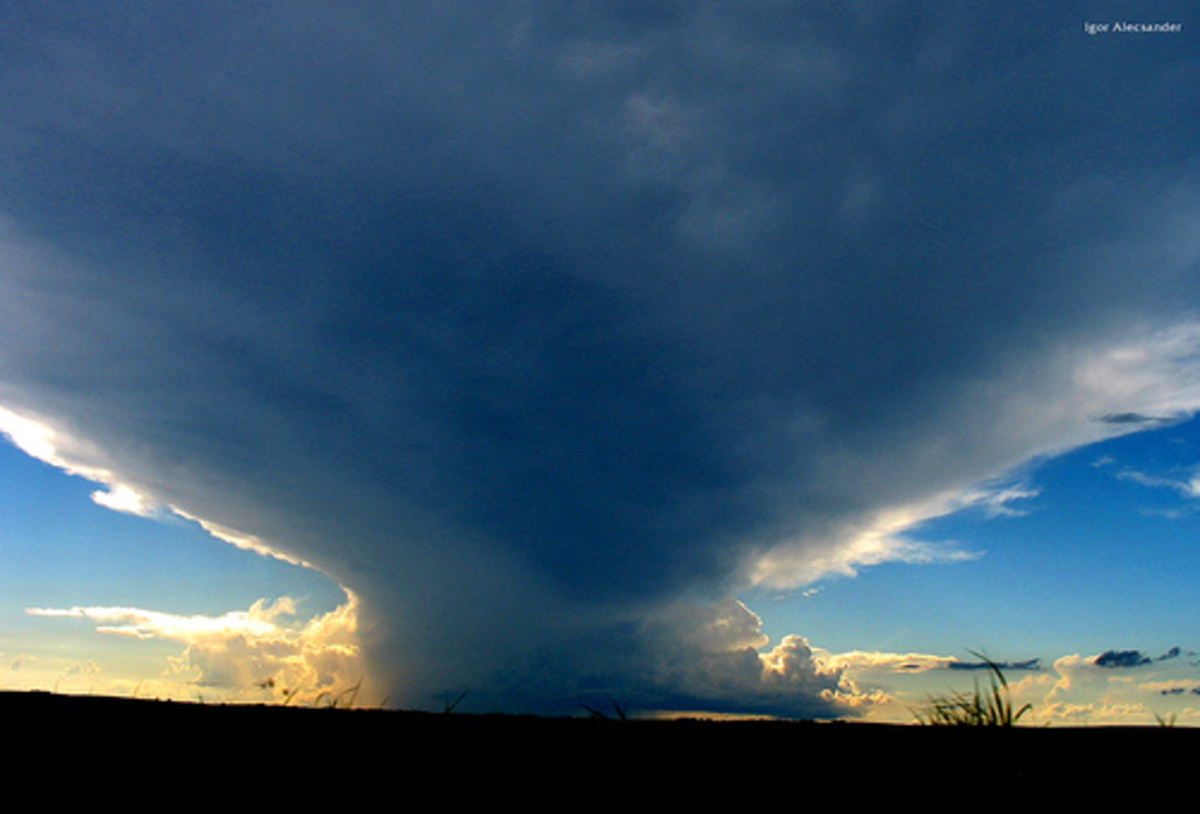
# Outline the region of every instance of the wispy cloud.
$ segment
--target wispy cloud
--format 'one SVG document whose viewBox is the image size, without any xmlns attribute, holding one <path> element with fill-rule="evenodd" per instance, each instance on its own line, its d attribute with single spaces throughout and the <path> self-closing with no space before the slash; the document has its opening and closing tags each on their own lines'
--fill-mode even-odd
<svg viewBox="0 0 1200 814">
<path fill-rule="evenodd" d="M 1017 483 L 1001 486 L 992 490 L 981 492 L 978 496 L 970 498 L 969 503 L 980 505 L 989 517 L 1020 517 L 1028 514 L 1029 510 L 1021 507 L 1023 501 L 1028 501 L 1041 495 L 1041 490 L 1026 483 Z"/>
<path fill-rule="evenodd" d="M 85 619 L 97 623 L 97 630 L 102 633 L 130 636 L 136 638 L 165 638 L 191 642 L 213 637 L 231 637 L 244 636 L 254 638 L 276 633 L 279 629 L 273 619 L 290 608 L 290 602 L 284 601 L 280 604 L 270 606 L 260 603 L 245 612 L 232 612 L 219 617 L 199 616 L 181 616 L 134 608 L 114 607 L 73 607 L 68 609 L 30 608 L 26 612 L 32 616 Z"/>
<path fill-rule="evenodd" d="M 964 661 L 954 660 L 947 664 L 948 669 L 959 670 L 975 670 L 984 671 L 998 669 L 1004 672 L 1013 671 L 1034 671 L 1042 669 L 1040 659 L 1034 658 L 1020 661 L 1006 661 L 992 662 L 984 660 Z"/>
<path fill-rule="evenodd" d="M 1200 475 L 1194 472 L 1184 477 L 1173 478 L 1161 475 L 1155 475 L 1131 469 L 1123 469 L 1117 472 L 1116 477 L 1122 480 L 1131 481 L 1150 488 L 1165 488 L 1176 492 L 1187 499 L 1200 497 Z"/>
</svg>

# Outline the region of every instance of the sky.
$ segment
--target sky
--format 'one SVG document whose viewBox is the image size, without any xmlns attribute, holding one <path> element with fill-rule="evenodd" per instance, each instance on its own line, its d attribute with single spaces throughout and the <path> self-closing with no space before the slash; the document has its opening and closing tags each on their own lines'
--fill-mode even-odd
<svg viewBox="0 0 1200 814">
<path fill-rule="evenodd" d="M 0 31 L 0 448 L 0 687 L 195 699 L 563 713 L 611 702 L 642 712 L 912 721 L 924 698 L 970 688 L 991 659 L 1038 723 L 1200 723 L 1200 640 L 1196 640 L 1200 469 L 1200 57 L 1195 10 L 1179 3 L 621 2 L 171 4 L 133 1 L 5 3 Z"/>
</svg>

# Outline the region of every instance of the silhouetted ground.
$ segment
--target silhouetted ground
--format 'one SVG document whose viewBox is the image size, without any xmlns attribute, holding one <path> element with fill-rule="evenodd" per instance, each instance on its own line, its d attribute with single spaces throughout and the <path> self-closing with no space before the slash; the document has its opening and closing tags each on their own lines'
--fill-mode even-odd
<svg viewBox="0 0 1200 814">
<path fill-rule="evenodd" d="M 763 795 L 806 795 L 822 790 L 860 797 L 961 792 L 988 799 L 1045 790 L 1080 794 L 1083 803 L 1105 788 L 1132 787 L 1149 796 L 1174 785 L 1191 786 L 1200 767 L 1200 729 L 1179 727 L 981 728 L 818 722 L 686 720 L 615 720 L 268 706 L 219 705 L 0 691 L 0 718 L 7 738 L 10 776 L 21 778 L 20 766 L 69 765 L 70 776 L 155 777 L 167 769 L 198 795 L 218 791 L 203 784 L 245 780 L 244 794 L 273 788 L 269 779 L 284 780 L 291 795 L 324 794 L 345 783 L 358 790 L 398 786 L 432 788 L 454 800 L 479 799 L 507 800 L 519 793 L 574 809 L 578 803 L 627 795 L 646 802 L 651 791 L 661 800 L 713 801 L 732 792 L 748 795 L 743 804 L 764 805 Z"/>
</svg>

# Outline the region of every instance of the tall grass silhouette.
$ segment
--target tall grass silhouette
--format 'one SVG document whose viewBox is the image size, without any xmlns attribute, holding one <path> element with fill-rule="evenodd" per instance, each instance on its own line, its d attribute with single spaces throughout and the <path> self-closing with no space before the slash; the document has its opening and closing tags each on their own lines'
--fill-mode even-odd
<svg viewBox="0 0 1200 814">
<path fill-rule="evenodd" d="M 985 656 L 971 651 L 973 655 L 982 660 L 987 666 L 990 678 L 990 686 L 986 689 L 981 688 L 977 678 L 973 693 L 960 693 L 944 696 L 932 696 L 927 706 L 915 714 L 919 722 L 925 725 L 942 726 L 977 726 L 1008 727 L 1015 726 L 1020 718 L 1032 708 L 1029 702 L 1015 710 L 1007 681 L 999 666 Z"/>
</svg>

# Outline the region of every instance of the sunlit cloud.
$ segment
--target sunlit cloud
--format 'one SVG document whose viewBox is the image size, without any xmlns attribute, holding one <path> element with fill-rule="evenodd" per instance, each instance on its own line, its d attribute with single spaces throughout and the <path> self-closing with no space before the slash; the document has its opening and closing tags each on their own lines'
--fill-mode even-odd
<svg viewBox="0 0 1200 814">
<path fill-rule="evenodd" d="M 761 619 L 745 605 L 732 599 L 712 606 L 676 605 L 657 616 L 648 628 L 654 645 L 645 662 L 659 693 L 644 700 L 654 702 L 651 709 L 687 712 L 699 710 L 785 714 L 797 717 L 828 717 L 833 714 L 853 715 L 868 698 L 846 679 L 845 666 L 814 649 L 804 637 L 791 635 L 772 646 L 763 633 Z"/>
<path fill-rule="evenodd" d="M 1048 723 L 1126 723 L 1149 724 L 1169 719 L 1184 725 L 1200 725 L 1200 705 L 1196 705 L 1186 692 L 1178 693 L 1175 689 L 1196 686 L 1196 665 L 1188 662 L 1181 650 L 1173 648 L 1157 657 L 1135 650 L 1111 650 L 1091 656 L 1070 655 L 1057 658 L 1052 666 L 1057 678 L 1042 700 L 1035 717 Z"/>
<path fill-rule="evenodd" d="M 180 517 L 196 523 L 215 538 L 241 549 L 277 559 L 299 566 L 312 567 L 310 564 L 290 554 L 281 551 L 265 542 L 255 535 L 241 532 L 234 529 L 193 516 L 182 510 L 173 508 L 173 512 Z"/>
<path fill-rule="evenodd" d="M 90 446 L 40 421 L 0 407 L 0 432 L 15 446 L 36 459 L 62 470 L 66 473 L 99 484 L 105 488 L 93 492 L 90 497 L 96 504 L 115 511 L 151 518 L 170 514 L 197 524 L 218 539 L 243 549 L 305 567 L 312 567 L 307 563 L 275 548 L 254 535 L 241 532 L 190 514 L 173 506 L 165 506 L 149 497 L 145 492 L 123 482 L 108 468 L 83 462 L 97 456 L 97 451 Z"/>
<path fill-rule="evenodd" d="M 293 610 L 291 601 L 285 599 L 271 605 L 258 603 L 248 611 L 233 612 L 217 617 L 196 615 L 181 616 L 133 608 L 111 607 L 75 607 L 67 609 L 35 608 L 26 609 L 30 616 L 85 619 L 97 623 L 97 632 L 141 638 L 164 638 L 190 642 L 212 637 L 242 636 L 261 637 L 279 631 L 273 619 Z"/>
<path fill-rule="evenodd" d="M 97 491 L 92 494 L 92 498 L 97 504 L 116 511 L 143 516 L 150 516 L 154 514 L 154 508 L 145 497 L 130 487 L 119 484 L 107 491 Z"/>
<path fill-rule="evenodd" d="M 94 493 L 93 498 L 97 503 L 115 509 L 125 511 L 136 509 L 136 513 L 145 513 L 144 498 L 133 489 L 119 482 L 113 472 L 99 466 L 79 462 L 89 454 L 71 455 L 70 448 L 86 449 L 87 445 L 37 419 L 0 407 L 0 432 L 16 447 L 36 459 L 61 469 L 68 474 L 106 485 L 109 491 Z"/>
<path fill-rule="evenodd" d="M 854 577 L 860 569 L 887 563 L 928 564 L 963 562 L 982 556 L 982 552 L 964 550 L 951 544 L 923 542 L 911 536 L 925 523 L 979 501 L 978 493 L 965 491 L 962 495 L 937 499 L 917 506 L 883 510 L 861 522 L 835 526 L 820 539 L 808 537 L 777 546 L 770 552 L 758 558 L 751 575 L 752 585 L 774 588 L 792 588 L 805 587 L 830 577 Z"/>
<path fill-rule="evenodd" d="M 235 698 L 276 697 L 282 694 L 307 700 L 335 697 L 361 686 L 364 679 L 357 625 L 356 608 L 353 598 L 343 606 L 301 624 L 295 624 L 296 602 L 287 597 L 271 602 L 260 600 L 245 611 L 233 611 L 217 616 L 172 614 L 137 608 L 114 607 L 28 608 L 27 614 L 46 618 L 79 619 L 93 623 L 98 633 L 147 640 L 162 640 L 184 644 L 183 654 L 170 659 L 164 670 L 170 675 L 195 687 L 215 688 Z"/>
<path fill-rule="evenodd" d="M 1173 679 L 1175 680 L 1152 681 L 1142 684 L 1143 689 L 1160 694 L 1164 696 L 1200 695 L 1200 680 L 1194 679 Z"/>
<path fill-rule="evenodd" d="M 101 466 L 82 463 L 75 457 L 87 457 L 89 452 L 72 454 L 71 448 L 87 450 L 87 445 L 60 432 L 40 421 L 0 407 L 0 435 L 4 435 L 14 446 L 36 459 L 62 470 L 70 475 L 80 477 L 106 487 L 91 493 L 91 499 L 97 504 L 115 511 L 145 517 L 154 517 L 160 513 L 160 507 L 136 489 L 120 481 L 112 471 Z"/>
<path fill-rule="evenodd" d="M 840 672 L 843 685 L 855 688 L 855 712 L 868 719 L 900 723 L 914 723 L 933 698 L 959 694 L 969 697 L 981 687 L 988 688 L 993 667 L 1002 670 L 1010 702 L 1017 708 L 1027 703 L 1031 706 L 1022 723 L 1034 725 L 1074 726 L 1109 724 L 1151 725 L 1167 719 L 1184 726 L 1200 724 L 1200 705 L 1195 704 L 1196 667 L 1176 658 L 1122 656 L 1125 667 L 1101 666 L 1114 657 L 1073 655 L 1056 658 L 1051 665 L 1043 666 L 1039 659 L 991 662 L 919 653 L 861 652 L 835 654 L 817 650 L 821 663 Z"/>
</svg>

